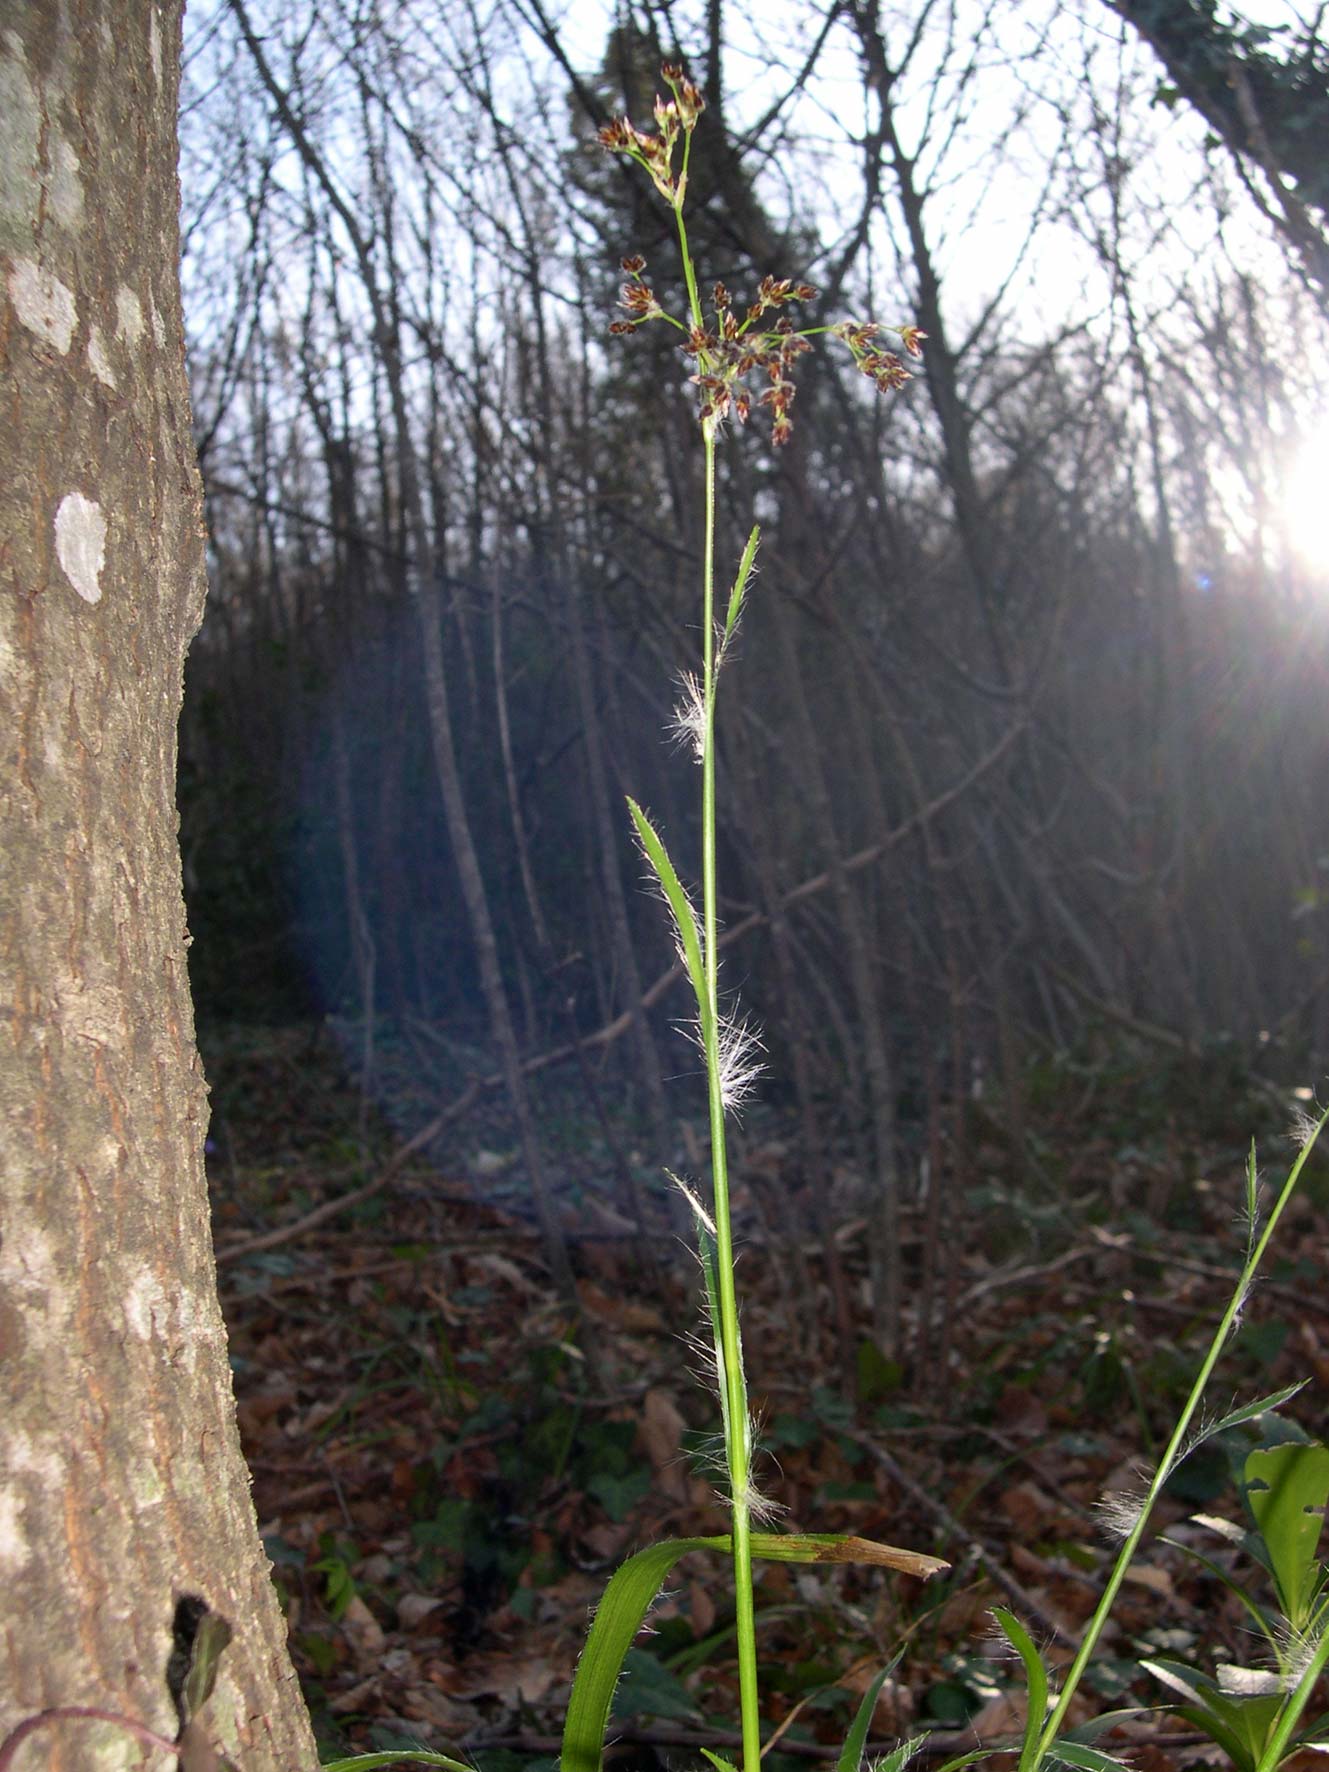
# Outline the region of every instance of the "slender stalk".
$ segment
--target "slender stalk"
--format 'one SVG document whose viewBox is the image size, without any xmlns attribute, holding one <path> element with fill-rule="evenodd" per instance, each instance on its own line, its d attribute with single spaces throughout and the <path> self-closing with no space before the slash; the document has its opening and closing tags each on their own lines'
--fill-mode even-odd
<svg viewBox="0 0 1329 1772">
<path fill-rule="evenodd" d="M 1329 1631 L 1321 1636 L 1313 1656 L 1293 1691 L 1287 1697 L 1275 1728 L 1265 1746 L 1255 1772 L 1276 1772 L 1289 1750 L 1295 1728 L 1329 1661 Z"/>
<path fill-rule="evenodd" d="M 744 1772 L 759 1772 L 761 1754 L 750 1533 L 750 1429 L 736 1297 L 719 1040 L 717 877 L 716 863 L 714 550 L 716 457 L 713 425 L 705 425 L 705 509 L 703 585 L 703 690 L 705 715 L 702 750 L 702 884 L 706 1011 L 703 1030 L 708 1084 L 721 1360 L 720 1380 L 725 1390 L 726 1461 L 729 1475 Z M 691 268 L 684 235 L 684 263 Z"/>
<path fill-rule="evenodd" d="M 640 131 L 621 116 L 599 132 L 603 147 L 632 157 L 673 210 L 688 303 L 688 325 L 664 311 L 643 275 L 645 260 L 637 254 L 621 261 L 627 277 L 620 304 L 628 318 L 614 321 L 611 332 L 624 333 L 659 318 L 686 334 L 684 352 L 696 361 L 704 449 L 703 648 L 700 684 L 689 675 L 683 729 L 696 736 L 702 773 L 702 910 L 699 936 L 692 910 L 663 845 L 638 806 L 630 804 L 637 831 L 675 917 L 680 946 L 696 993 L 700 1036 L 707 1074 L 714 1220 L 695 1202 L 707 1251 L 713 1235 L 714 1262 L 706 1255 L 730 1497 L 744 1772 L 760 1772 L 761 1750 L 751 1543 L 753 1501 L 751 1430 L 736 1296 L 724 1112 L 740 1096 L 746 1028 L 722 1018 L 719 1004 L 715 715 L 717 682 L 724 649 L 740 613 L 759 538 L 753 529 L 724 616 L 723 642 L 718 639 L 715 607 L 716 435 L 727 416 L 745 421 L 753 405 L 743 378 L 760 370 L 768 382 L 757 403 L 771 410 L 773 445 L 789 438 L 794 364 L 816 328 L 800 334 L 781 310 L 816 296 L 812 286 L 766 275 L 745 318 L 739 320 L 726 287 L 717 283 L 710 297 L 715 323 L 707 327 L 684 215 L 693 129 L 706 102 L 679 65 L 665 64 L 661 71 L 673 98 L 655 101 L 656 133 Z M 911 378 L 899 358 L 874 343 L 881 327 L 847 323 L 833 330 L 848 345 L 857 365 L 881 391 L 898 388 Z M 918 355 L 923 334 L 913 326 L 891 328 L 910 355 Z M 681 167 L 675 172 L 675 151 L 682 142 Z"/>
<path fill-rule="evenodd" d="M 719 1379 L 724 1391 L 725 1455 L 729 1479 L 743 1762 L 744 1772 L 761 1772 L 760 1708 L 756 1661 L 750 1501 L 751 1454 L 749 1416 L 735 1285 L 720 1047 L 715 720 L 717 666 L 715 612 L 716 451 L 714 420 L 704 422 L 703 628 L 702 839 L 702 915 L 706 1002 L 701 1020 L 708 1088 L 720 1341 Z M 693 326 L 701 331 L 704 319 L 681 201 L 675 207 L 680 253 Z M 685 189 L 691 135 L 685 137 L 681 189 Z"/>
<path fill-rule="evenodd" d="M 1108 1581 L 1061 1688 L 1059 1699 L 1040 1735 L 1029 1772 L 1036 1772 L 1051 1752 L 1063 1728 L 1072 1699 L 1096 1649 L 1119 1590 L 1148 1525 L 1156 1501 L 1185 1450 L 1192 1420 L 1199 1408 L 1210 1377 L 1229 1338 L 1278 1223 L 1295 1190 L 1311 1148 L 1329 1117 L 1328 1113 L 1316 1123 L 1288 1175 L 1258 1239 L 1252 1235 L 1246 1259 L 1227 1306 L 1139 1510 L 1133 1528 L 1123 1542 Z"/>
</svg>

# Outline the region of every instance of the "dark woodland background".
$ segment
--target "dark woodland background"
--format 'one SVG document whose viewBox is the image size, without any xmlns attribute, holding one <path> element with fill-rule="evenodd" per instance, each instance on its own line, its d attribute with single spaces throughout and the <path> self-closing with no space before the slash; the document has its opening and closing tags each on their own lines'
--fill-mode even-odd
<svg viewBox="0 0 1329 1772">
<path fill-rule="evenodd" d="M 539 1284 L 566 1298 L 684 1269 L 664 1167 L 700 1172 L 704 1097 L 661 907 L 643 892 L 623 795 L 649 807 L 685 876 L 696 874 L 697 772 L 667 737 L 678 680 L 697 648 L 701 489 L 695 397 L 669 327 L 610 339 L 625 252 L 642 252 L 666 306 L 683 306 L 667 214 L 642 177 L 595 146 L 595 129 L 622 107 L 645 124 L 661 58 L 686 60 L 710 101 L 694 144 L 692 230 L 699 263 L 745 301 L 764 272 L 815 282 L 804 324 L 871 317 L 928 332 L 917 381 L 883 402 L 828 339 L 803 363 L 792 444 L 776 453 L 757 421 L 722 445 L 721 577 L 759 520 L 761 565 L 721 700 L 721 870 L 728 984 L 763 1029 L 770 1070 L 739 1135 L 742 1224 L 779 1259 L 770 1318 L 844 1393 L 880 1398 L 945 1370 L 975 1238 L 991 1261 L 1047 1258 L 1049 1216 L 1090 1210 L 1204 1232 L 1212 1167 L 1316 1087 L 1329 1049 L 1329 558 L 1293 548 L 1279 501 L 1299 435 L 1324 397 L 1329 295 L 1325 238 L 1326 43 L 1309 28 L 1267 32 L 1191 0 L 879 6 L 866 0 L 774 10 L 758 39 L 721 1 L 547 14 L 538 0 L 426 6 L 359 0 L 280 7 L 191 6 L 182 171 L 192 378 L 210 538 L 211 598 L 189 665 L 179 792 L 195 992 L 213 1089 L 221 1223 L 250 1238 L 373 1177 L 397 1138 L 427 1134 L 412 1207 L 445 1240 L 491 1205 L 516 1237 L 539 1225 Z M 462 1644 L 517 1575 L 478 1575 L 475 1520 L 455 1607 Z M 301 1272 L 289 1244 L 241 1288 L 251 1300 Z M 244 1192 L 275 1145 L 299 1181 Z"/>
</svg>

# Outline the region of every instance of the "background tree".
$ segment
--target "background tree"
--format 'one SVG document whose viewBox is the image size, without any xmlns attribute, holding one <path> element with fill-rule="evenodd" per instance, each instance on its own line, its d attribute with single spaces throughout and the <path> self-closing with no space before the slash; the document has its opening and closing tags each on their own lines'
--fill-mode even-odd
<svg viewBox="0 0 1329 1772">
<path fill-rule="evenodd" d="M 184 373 L 177 253 L 176 131 L 181 8 L 140 1 L 80 8 L 9 7 L 0 46 L 6 157 L 0 169 L 4 320 L 0 356 L 6 413 L 0 432 L 0 716 L 5 790 L 0 806 L 0 953 L 4 953 L 0 1262 L 0 1740 L 28 1714 L 66 1705 L 122 1712 L 170 1739 L 180 1725 L 166 1675 L 182 1598 L 196 1596 L 234 1631 L 206 1717 L 209 1733 L 246 1768 L 299 1772 L 317 1763 L 256 1525 L 235 1426 L 225 1332 L 219 1311 L 202 1158 L 207 1096 L 193 1037 L 174 799 L 176 739 L 184 653 L 202 613 L 204 586 L 199 494 Z M 49 1722 L 23 1762 L 60 1770 L 139 1765 L 142 1748 L 116 1724 L 67 1717 Z"/>
<path fill-rule="evenodd" d="M 217 599 L 191 664 L 186 752 L 209 759 L 185 803 L 202 1002 L 256 1017 L 327 1010 L 366 1078 L 372 1044 L 408 1051 L 412 1085 L 446 1100 L 592 1052 L 607 1068 L 584 1079 L 626 1109 L 621 1207 L 682 1155 L 669 1115 L 688 1116 L 686 1084 L 661 1097 L 655 1078 L 689 1067 L 667 1025 L 672 969 L 617 804 L 630 783 L 668 826 L 682 868 L 695 872 L 696 831 L 656 737 L 671 712 L 658 687 L 687 655 L 696 542 L 692 391 L 666 328 L 648 329 L 627 354 L 606 343 L 622 254 L 640 249 L 669 276 L 659 217 L 591 144 L 610 111 L 646 116 L 661 56 L 718 79 L 697 139 L 698 252 L 739 298 L 763 271 L 796 270 L 823 288 L 824 319 L 867 312 L 917 319 L 931 335 L 916 398 L 883 411 L 850 366 L 818 361 L 801 385 L 793 446 L 775 459 L 753 431 L 727 437 L 721 465 L 732 552 L 760 518 L 767 619 L 742 638 L 742 708 L 723 738 L 728 949 L 773 1040 L 771 1093 L 793 1082 L 803 1146 L 753 1208 L 787 1216 L 786 1248 L 816 1215 L 835 1297 L 833 1223 L 912 1205 L 923 1164 L 963 1181 L 967 1103 L 999 1086 L 1017 1125 L 1023 1066 L 1117 1028 L 1183 1056 L 1219 1032 L 1249 1046 L 1277 1027 L 1304 1053 L 1327 957 L 1316 831 L 1324 816 L 1324 739 L 1303 698 L 1327 639 L 1315 564 L 1284 546 L 1279 479 L 1299 428 L 1323 402 L 1322 318 L 1278 253 L 1227 156 L 1209 153 L 1190 107 L 1158 105 L 1155 53 L 1096 0 L 1012 9 L 969 0 L 830 6 L 749 22 L 721 4 L 638 4 L 564 36 L 537 0 L 502 0 L 494 9 L 282 9 L 247 0 L 201 13 L 189 122 L 191 306 Z M 429 747 L 445 727 L 421 664 L 435 639 L 455 751 L 446 807 Z M 890 1228 L 878 1238 L 877 1337 L 900 1343 Z M 283 954 L 240 999 L 235 950 Z M 817 1186 L 833 1149 L 846 1179 L 836 1199 Z M 270 70 L 265 81 L 236 23 L 242 12 Z M 497 951 L 474 939 L 482 896 Z M 380 1100 L 402 1104 L 381 1066 Z"/>
<path fill-rule="evenodd" d="M 1220 16 L 1214 0 L 1109 0 L 1113 7 L 1156 50 L 1170 82 L 1159 89 L 1159 96 L 1169 104 L 1181 99 L 1196 109 L 1232 155 L 1249 187 L 1299 256 L 1321 302 L 1329 312 L 1329 172 L 1323 146 L 1329 131 L 1329 45 L 1322 36 L 1323 13 L 1293 29 Z"/>
</svg>

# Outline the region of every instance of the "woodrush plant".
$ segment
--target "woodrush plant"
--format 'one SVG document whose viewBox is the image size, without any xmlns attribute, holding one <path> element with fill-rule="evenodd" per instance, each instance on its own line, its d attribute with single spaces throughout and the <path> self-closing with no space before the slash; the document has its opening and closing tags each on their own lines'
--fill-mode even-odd
<svg viewBox="0 0 1329 1772">
<path fill-rule="evenodd" d="M 717 440 L 726 421 L 746 422 L 754 405 L 768 409 L 774 446 L 791 436 L 796 364 L 814 336 L 830 331 L 847 345 L 858 367 L 882 391 L 900 390 L 911 378 L 902 357 L 879 342 L 884 330 L 896 336 L 906 355 L 919 356 L 924 334 L 911 325 L 883 329 L 872 322 L 796 328 L 787 311 L 817 294 L 810 285 L 767 274 L 742 318 L 726 285 L 715 282 L 705 314 L 689 235 L 686 208 L 690 155 L 705 100 L 680 65 L 666 63 L 660 72 L 670 97 L 655 99 L 655 129 L 643 131 L 621 116 L 599 132 L 605 150 L 624 154 L 646 173 L 673 216 L 688 304 L 684 318 L 666 312 L 645 276 L 646 262 L 639 254 L 623 258 L 622 317 L 611 323 L 611 333 L 622 336 L 658 320 L 678 330 L 700 394 L 698 417 L 703 454 L 702 651 L 699 670 L 684 671 L 675 728 L 692 750 L 701 772 L 701 906 L 698 914 L 656 829 L 635 799 L 627 803 L 637 839 L 672 918 L 676 946 L 696 1003 L 694 1030 L 707 1081 L 711 1182 L 709 1207 L 688 1184 L 673 1176 L 693 1212 L 711 1334 L 706 1353 L 718 1391 L 730 1532 L 726 1537 L 671 1540 L 640 1553 L 616 1572 L 601 1604 L 574 1682 L 563 1739 L 562 1772 L 599 1772 L 612 1693 L 628 1647 L 670 1568 L 692 1549 L 720 1550 L 732 1559 L 744 1772 L 760 1772 L 761 1730 L 756 1665 L 753 1559 L 870 1562 L 929 1576 L 946 1566 L 936 1559 L 842 1535 L 778 1534 L 753 1530 L 774 1511 L 759 1492 L 754 1473 L 755 1439 L 744 1372 L 735 1279 L 725 1126 L 759 1074 L 760 1039 L 749 1021 L 720 999 L 716 859 L 716 714 L 718 681 L 740 621 L 755 567 L 760 531 L 751 529 L 721 618 L 716 615 Z M 873 1706 L 866 1701 L 851 1733 L 856 1766 Z M 768 385 L 754 398 L 749 381 L 759 376 Z"/>
</svg>

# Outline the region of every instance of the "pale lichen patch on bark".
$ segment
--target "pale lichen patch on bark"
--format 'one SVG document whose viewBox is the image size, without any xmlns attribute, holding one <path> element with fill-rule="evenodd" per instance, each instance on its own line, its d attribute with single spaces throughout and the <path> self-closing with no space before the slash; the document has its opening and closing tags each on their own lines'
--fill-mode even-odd
<svg viewBox="0 0 1329 1772">
<path fill-rule="evenodd" d="M 7 281 L 10 299 L 20 322 L 63 356 L 69 349 L 77 322 L 77 310 L 73 292 L 57 277 L 28 256 L 13 261 Z"/>
<path fill-rule="evenodd" d="M 99 381 L 108 388 L 115 389 L 117 385 L 117 379 L 106 348 L 106 343 L 100 328 L 94 323 L 90 329 L 87 351 L 89 366 Z"/>
<path fill-rule="evenodd" d="M 133 1461 L 130 1470 L 130 1480 L 135 1506 L 139 1508 L 157 1508 L 164 1504 L 167 1492 L 165 1482 L 155 1462 L 148 1457 Z"/>
<path fill-rule="evenodd" d="M 7 1577 L 15 1576 L 25 1568 L 31 1554 L 30 1547 L 22 1530 L 18 1495 L 12 1490 L 0 1490 L 0 1572 Z"/>
<path fill-rule="evenodd" d="M 157 1273 L 150 1266 L 143 1264 L 134 1271 L 124 1294 L 123 1308 L 126 1327 L 130 1334 L 140 1340 L 151 1340 L 162 1331 L 167 1313 L 167 1297 Z"/>
<path fill-rule="evenodd" d="M 79 596 L 91 605 L 98 603 L 102 595 L 100 579 L 105 565 L 106 522 L 99 504 L 76 491 L 68 494 L 62 499 L 55 517 L 56 552 L 59 562 Z"/>
<path fill-rule="evenodd" d="M 26 1295 L 34 1301 L 40 1296 L 51 1330 L 58 1330 L 68 1315 L 68 1282 L 61 1270 L 58 1251 L 50 1234 L 40 1225 L 29 1223 L 20 1232 L 8 1231 L 0 1245 L 0 1288 L 15 1295 Z M 59 1312 L 59 1302 L 64 1299 L 66 1308 Z"/>
<path fill-rule="evenodd" d="M 62 226 L 73 232 L 82 227 L 84 205 L 79 156 L 70 143 L 62 136 L 57 136 L 50 150 L 51 171 L 47 189 L 47 195 L 53 217 Z"/>
<path fill-rule="evenodd" d="M 37 1552 L 32 1525 L 27 1516 L 34 1503 L 39 1514 L 44 1500 L 59 1488 L 64 1474 L 61 1460 L 51 1445 L 43 1445 L 31 1435 L 18 1429 L 7 1437 L 0 1466 L 3 1477 L 0 1487 L 0 1574 L 14 1575 L 29 1566 Z"/>
<path fill-rule="evenodd" d="M 155 1342 L 158 1356 L 173 1367 L 188 1371 L 194 1368 L 201 1352 L 214 1353 L 223 1339 L 219 1331 L 219 1318 L 206 1299 L 187 1282 L 179 1281 L 167 1289 L 155 1267 L 146 1262 L 129 1263 L 121 1290 L 124 1319 L 127 1333 L 136 1340 Z"/>
<path fill-rule="evenodd" d="M 144 328 L 142 305 L 138 296 L 127 284 L 121 283 L 117 289 L 116 298 L 119 334 L 130 347 L 136 346 L 142 337 Z"/>
</svg>

